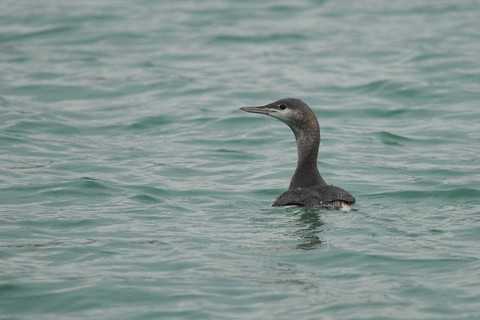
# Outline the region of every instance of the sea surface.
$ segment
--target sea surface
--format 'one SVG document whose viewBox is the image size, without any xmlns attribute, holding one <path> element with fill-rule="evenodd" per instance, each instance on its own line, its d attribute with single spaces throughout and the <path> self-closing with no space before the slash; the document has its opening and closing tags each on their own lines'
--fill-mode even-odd
<svg viewBox="0 0 480 320">
<path fill-rule="evenodd" d="M 450 319 L 480 319 L 480 2 L 464 0 L 398 1 L 377 0 L 357 1 L 258 1 L 208 0 L 204 1 L 148 0 L 61 1 L 1 0 L 0 5 L 0 319 Z M 287 188 L 296 164 L 296 144 L 290 128 L 273 118 L 241 112 L 238 107 L 263 105 L 284 97 L 300 98 L 310 105 L 320 120 L 322 139 L 318 163 L 325 181 L 350 191 L 358 201 L 351 211 L 331 211 L 326 209 L 272 208 L 271 203 Z"/>
</svg>

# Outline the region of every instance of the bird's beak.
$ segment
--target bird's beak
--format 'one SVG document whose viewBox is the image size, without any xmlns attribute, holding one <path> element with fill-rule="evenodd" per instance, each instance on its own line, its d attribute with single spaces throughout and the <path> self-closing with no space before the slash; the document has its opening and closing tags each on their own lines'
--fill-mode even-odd
<svg viewBox="0 0 480 320">
<path fill-rule="evenodd" d="M 269 108 L 269 105 L 265 105 L 267 106 L 251 107 L 243 107 L 239 109 L 246 112 L 255 113 L 269 115 L 271 115 L 276 110 Z"/>
</svg>

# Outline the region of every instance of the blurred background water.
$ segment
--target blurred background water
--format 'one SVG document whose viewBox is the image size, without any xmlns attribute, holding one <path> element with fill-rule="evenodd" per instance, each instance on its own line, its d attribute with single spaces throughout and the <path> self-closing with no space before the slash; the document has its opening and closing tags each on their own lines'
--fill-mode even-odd
<svg viewBox="0 0 480 320">
<path fill-rule="evenodd" d="M 480 318 L 480 116 L 478 103 L 480 99 L 480 3 L 476 1 L 313 1 L 151 1 L 47 1 L 2 0 L 0 6 L 0 319 L 476 319 Z M 284 97 L 301 98 L 314 109 L 320 121 L 322 140 L 318 165 L 326 181 L 350 191 L 358 200 L 352 212 L 335 212 L 322 209 L 270 208 L 271 203 L 287 188 L 296 163 L 296 146 L 290 129 L 275 119 L 242 113 L 237 107 L 265 104 Z"/>
</svg>

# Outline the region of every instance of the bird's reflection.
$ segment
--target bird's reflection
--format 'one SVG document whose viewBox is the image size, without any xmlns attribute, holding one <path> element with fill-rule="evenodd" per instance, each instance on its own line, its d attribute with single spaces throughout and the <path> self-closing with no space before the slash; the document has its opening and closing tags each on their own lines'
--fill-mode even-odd
<svg viewBox="0 0 480 320">
<path fill-rule="evenodd" d="M 323 242 L 318 235 L 319 231 L 317 229 L 325 223 L 320 219 L 320 216 L 322 209 L 300 209 L 292 214 L 298 220 L 297 224 L 300 228 L 294 232 L 303 241 L 295 247 L 298 249 L 309 250 L 317 249 L 323 246 Z"/>
</svg>

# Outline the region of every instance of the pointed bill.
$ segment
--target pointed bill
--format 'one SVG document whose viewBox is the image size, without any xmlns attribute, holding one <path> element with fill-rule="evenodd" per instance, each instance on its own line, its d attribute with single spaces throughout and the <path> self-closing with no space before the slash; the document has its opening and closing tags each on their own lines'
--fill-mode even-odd
<svg viewBox="0 0 480 320">
<path fill-rule="evenodd" d="M 240 108 L 240 110 L 251 113 L 255 113 L 269 115 L 273 112 L 275 111 L 271 109 L 266 106 L 261 106 L 259 107 L 244 107 Z"/>
</svg>

